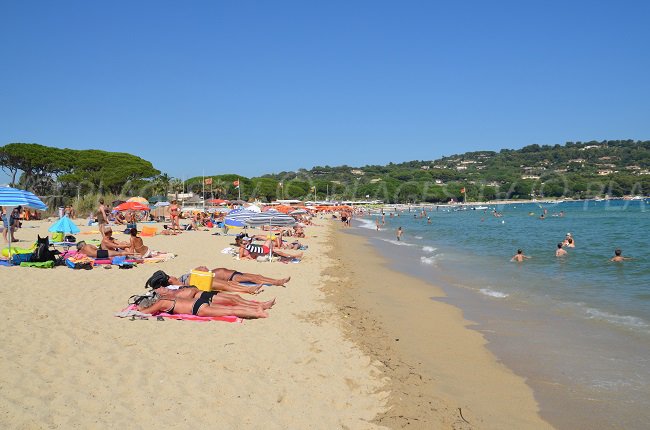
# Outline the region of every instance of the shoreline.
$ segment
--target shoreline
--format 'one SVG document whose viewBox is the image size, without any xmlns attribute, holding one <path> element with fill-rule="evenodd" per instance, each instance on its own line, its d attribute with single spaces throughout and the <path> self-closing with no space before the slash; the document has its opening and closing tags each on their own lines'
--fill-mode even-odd
<svg viewBox="0 0 650 430">
<path fill-rule="evenodd" d="M 461 429 L 484 428 L 553 428 L 539 416 L 539 408 L 532 390 L 522 378 L 503 365 L 487 348 L 485 338 L 479 332 L 470 329 L 471 322 L 464 319 L 460 309 L 437 300 L 444 297 L 442 290 L 416 278 L 388 269 L 386 262 L 363 237 L 347 233 L 338 226 L 333 228 L 331 257 L 338 263 L 325 272 L 333 278 L 326 287 L 329 297 L 344 316 L 346 335 L 366 353 L 383 364 L 383 372 L 389 379 L 388 410 L 374 420 L 378 424 L 397 429 L 407 425 L 413 428 L 450 428 Z"/>
</svg>

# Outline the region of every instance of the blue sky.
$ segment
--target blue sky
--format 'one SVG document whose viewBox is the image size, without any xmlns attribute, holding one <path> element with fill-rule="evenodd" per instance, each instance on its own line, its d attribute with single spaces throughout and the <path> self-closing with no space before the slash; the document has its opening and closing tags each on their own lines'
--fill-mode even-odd
<svg viewBox="0 0 650 430">
<path fill-rule="evenodd" d="M 175 177 L 229 173 L 251 176 L 318 165 L 363 165 L 433 158 L 472 150 L 509 148 L 581 140 L 650 139 L 650 1 L 473 1 L 453 2 L 421 1 L 154 1 L 3 1 L 0 35 L 0 143 L 33 142 L 49 146 L 130 152 L 151 161 L 155 167 Z"/>
</svg>

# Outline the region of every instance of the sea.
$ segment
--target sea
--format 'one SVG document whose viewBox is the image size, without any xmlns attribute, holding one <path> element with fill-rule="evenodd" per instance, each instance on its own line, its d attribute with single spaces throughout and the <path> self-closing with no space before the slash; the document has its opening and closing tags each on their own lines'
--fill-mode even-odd
<svg viewBox="0 0 650 430">
<path fill-rule="evenodd" d="M 393 269 L 414 275 L 442 288 L 447 296 L 444 300 L 463 310 L 465 318 L 473 322 L 471 328 L 480 331 L 488 341 L 488 347 L 502 363 L 527 380 L 540 404 L 541 415 L 558 429 L 650 429 L 650 200 L 604 200 L 491 205 L 478 208 L 426 205 L 403 207 L 384 207 L 382 215 L 379 211 L 355 218 L 350 233 L 363 235 L 389 261 Z M 564 257 L 555 257 L 557 246 L 570 234 L 575 244 Z M 618 247 L 630 260 L 616 263 L 609 261 Z M 530 258 L 521 263 L 510 261 L 519 248 Z M 397 240 L 397 227 L 403 230 L 402 240 Z"/>
</svg>

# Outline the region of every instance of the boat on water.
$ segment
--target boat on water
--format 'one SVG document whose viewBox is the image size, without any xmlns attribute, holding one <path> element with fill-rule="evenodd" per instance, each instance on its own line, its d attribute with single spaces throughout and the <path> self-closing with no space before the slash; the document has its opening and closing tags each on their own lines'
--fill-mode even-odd
<svg viewBox="0 0 650 430">
<path fill-rule="evenodd" d="M 486 206 L 476 206 L 471 209 L 475 210 L 486 210 L 490 209 Z"/>
</svg>

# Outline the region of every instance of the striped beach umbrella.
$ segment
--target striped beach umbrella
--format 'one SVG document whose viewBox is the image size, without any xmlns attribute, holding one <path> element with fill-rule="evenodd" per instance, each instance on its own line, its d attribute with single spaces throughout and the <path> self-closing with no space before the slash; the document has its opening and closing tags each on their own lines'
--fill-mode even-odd
<svg viewBox="0 0 650 430">
<path fill-rule="evenodd" d="M 292 216 L 281 213 L 275 210 L 268 210 L 268 211 L 257 214 L 247 219 L 245 223 L 250 226 L 260 226 L 279 227 L 292 226 L 296 224 L 296 220 Z M 273 245 L 271 241 L 271 245 L 269 249 L 269 261 L 272 261 L 272 251 Z"/>
<path fill-rule="evenodd" d="M 9 187 L 0 187 L 0 206 L 7 207 L 14 207 L 21 206 L 41 210 L 47 210 L 47 206 L 35 195 L 29 191 L 17 189 Z"/>
<path fill-rule="evenodd" d="M 0 206 L 5 207 L 7 220 L 9 221 L 14 208 L 20 206 L 40 210 L 47 210 L 47 206 L 35 195 L 29 191 L 17 189 L 10 187 L 0 187 Z M 12 247 L 11 245 L 13 238 L 11 225 L 9 226 L 8 234 L 9 246 L 9 256 L 11 260 Z"/>
<path fill-rule="evenodd" d="M 245 223 L 250 226 L 260 226 L 267 225 L 273 227 L 279 227 L 292 226 L 297 222 L 292 216 L 275 211 L 270 210 L 255 215 L 247 219 Z"/>
<path fill-rule="evenodd" d="M 224 219 L 224 223 L 227 229 L 233 227 L 237 228 L 241 228 L 245 227 L 245 221 L 257 213 L 244 209 L 234 209 L 229 212 Z"/>
</svg>

